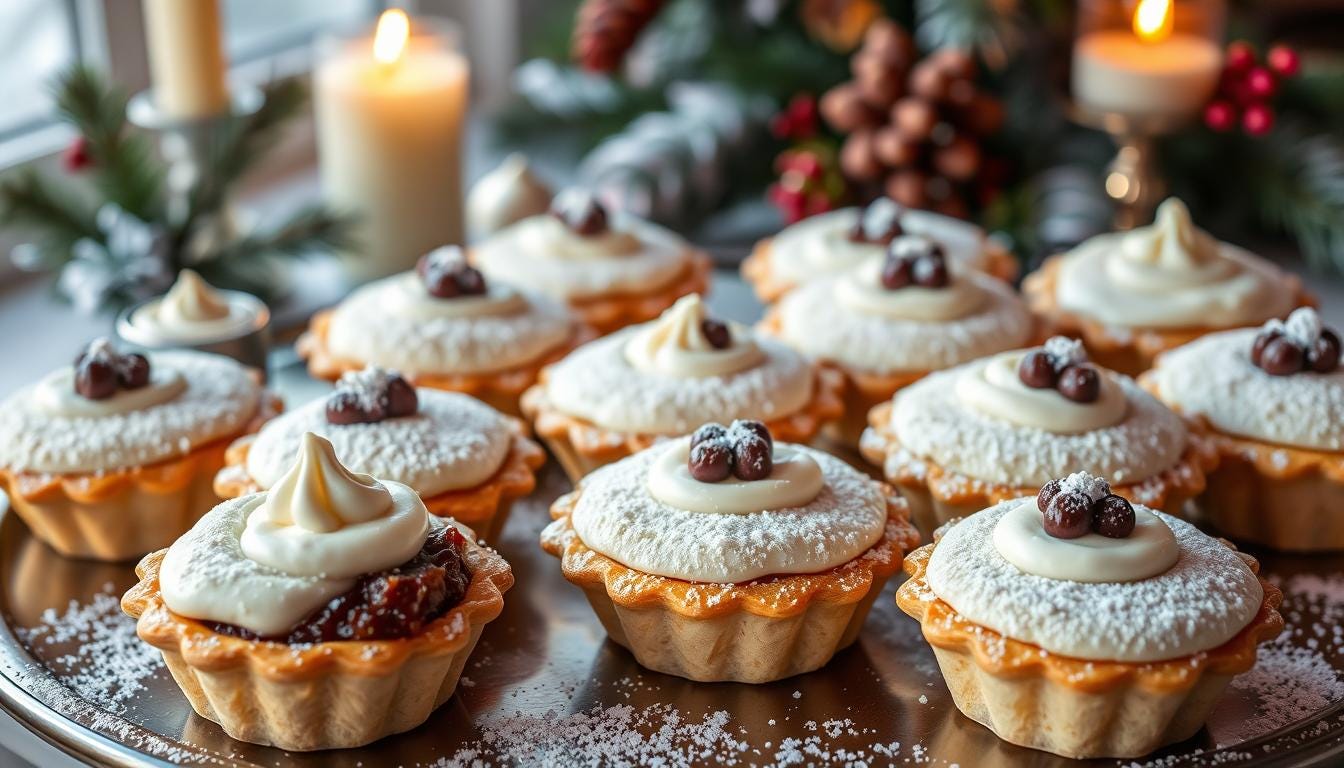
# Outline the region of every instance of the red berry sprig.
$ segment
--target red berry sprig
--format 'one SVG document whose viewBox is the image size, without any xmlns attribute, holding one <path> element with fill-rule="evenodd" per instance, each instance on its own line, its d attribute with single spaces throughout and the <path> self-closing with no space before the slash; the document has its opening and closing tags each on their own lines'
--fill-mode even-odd
<svg viewBox="0 0 1344 768">
<path fill-rule="evenodd" d="M 815 141 L 809 145 L 787 150 L 776 158 L 775 169 L 779 179 L 768 188 L 768 198 L 781 212 L 786 222 L 791 224 L 810 216 L 833 210 L 839 206 L 845 187 L 832 153 L 826 151 Z"/>
<path fill-rule="evenodd" d="M 1218 132 L 1229 132 L 1239 124 L 1245 133 L 1252 136 L 1263 136 L 1271 131 L 1275 123 L 1275 115 L 1271 102 L 1278 93 L 1283 80 L 1296 76 L 1300 70 L 1300 59 L 1295 50 L 1283 44 L 1270 48 L 1262 62 L 1253 46 L 1244 41 L 1233 41 L 1226 49 L 1224 68 L 1217 94 L 1204 109 L 1204 123 L 1211 129 Z"/>
<path fill-rule="evenodd" d="M 773 116 L 770 122 L 771 133 L 779 140 L 799 141 L 811 139 L 817 135 L 819 128 L 819 115 L 816 97 L 809 93 L 801 93 L 794 96 L 783 110 Z"/>
<path fill-rule="evenodd" d="M 64 150 L 61 158 L 64 169 L 70 173 L 79 173 L 91 167 L 94 163 L 88 140 L 84 135 L 78 135 Z"/>
</svg>

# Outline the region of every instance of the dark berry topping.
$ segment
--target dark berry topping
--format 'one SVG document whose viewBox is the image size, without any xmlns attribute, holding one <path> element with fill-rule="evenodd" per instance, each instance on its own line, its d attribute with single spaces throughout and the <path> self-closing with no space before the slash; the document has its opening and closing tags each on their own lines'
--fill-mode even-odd
<svg viewBox="0 0 1344 768">
<path fill-rule="evenodd" d="M 773 440 L 767 427 L 762 422 L 739 420 L 727 428 L 715 423 L 705 424 L 691 435 L 688 470 L 695 479 L 704 482 L 718 482 L 732 475 L 743 481 L 760 480 L 770 476 L 773 469 Z"/>
<path fill-rule="evenodd" d="M 1096 401 L 1100 395 L 1100 377 L 1096 369 L 1090 365 L 1073 365 L 1060 372 L 1057 388 L 1060 393 L 1069 400 L 1080 403 L 1090 403 Z"/>
<path fill-rule="evenodd" d="M 950 281 L 945 259 L 940 249 L 933 254 L 919 257 L 913 264 L 913 278 L 916 285 L 927 288 L 942 288 L 947 286 Z"/>
<path fill-rule="evenodd" d="M 584 237 L 592 237 L 606 232 L 609 226 L 607 212 L 604 206 L 588 191 L 577 189 L 569 189 L 559 194 L 553 199 L 550 209 L 551 214 L 562 222 L 574 233 Z"/>
<path fill-rule="evenodd" d="M 913 283 L 913 262 L 904 259 L 888 258 L 884 262 L 881 274 L 881 280 L 883 287 L 889 290 L 897 290 L 905 287 Z"/>
<path fill-rule="evenodd" d="M 375 423 L 385 419 L 412 415 L 418 411 L 418 397 L 414 387 L 398 373 L 372 366 L 361 371 L 344 375 L 331 395 L 327 399 L 325 412 L 328 423 L 335 425 L 345 425 L 363 423 Z"/>
<path fill-rule="evenodd" d="M 1322 373 L 1328 373 L 1337 369 L 1339 365 L 1341 356 L 1341 341 L 1337 334 L 1326 328 L 1307 352 L 1307 363 L 1313 372 Z"/>
<path fill-rule="evenodd" d="M 913 285 L 926 288 L 944 288 L 951 282 L 942 246 L 926 237 L 915 235 L 902 235 L 890 243 L 881 274 L 883 286 L 891 291 Z"/>
<path fill-rule="evenodd" d="M 1281 337 L 1281 333 L 1275 330 L 1265 330 L 1257 334 L 1254 339 L 1251 350 L 1250 355 L 1253 364 L 1258 367 L 1262 365 L 1262 359 L 1263 353 L 1267 345 L 1272 341 Z"/>
<path fill-rule="evenodd" d="M 1048 482 L 1041 488 L 1037 495 L 1037 502 L 1038 510 L 1044 513 L 1050 502 L 1062 489 L 1062 484 L 1060 480 L 1056 479 Z"/>
<path fill-rule="evenodd" d="M 74 364 L 74 388 L 77 394 L 88 399 L 97 400 L 111 398 L 119 389 L 132 390 L 147 386 L 151 379 L 151 365 L 146 357 L 138 353 L 119 354 L 105 338 L 90 343 L 77 357 Z"/>
<path fill-rule="evenodd" d="M 734 455 L 733 472 L 736 477 L 745 481 L 760 480 L 770 476 L 773 467 L 772 448 L 769 442 L 754 434 L 749 434 L 738 439 L 733 448 Z"/>
<path fill-rule="evenodd" d="M 1057 494 L 1050 501 L 1043 515 L 1044 530 L 1051 536 L 1069 539 L 1081 537 L 1090 531 L 1092 520 L 1092 501 L 1086 494 L 1065 491 Z"/>
<path fill-rule="evenodd" d="M 462 249 L 456 246 L 445 246 L 421 257 L 417 262 L 416 269 L 428 293 L 436 298 L 449 299 L 464 296 L 484 295 L 488 290 L 483 275 L 476 269 L 468 265 Z"/>
<path fill-rule="evenodd" d="M 1306 355 L 1302 347 L 1292 340 L 1284 336 L 1280 336 L 1268 342 L 1264 347 L 1260 357 L 1260 367 L 1267 373 L 1277 376 L 1285 376 L 1294 374 L 1303 370 Z"/>
<path fill-rule="evenodd" d="M 882 245 L 887 245 L 904 233 L 901 221 L 903 210 L 900 205 L 889 198 L 882 197 L 875 200 L 863 209 L 858 219 L 848 233 L 848 238 L 854 242 Z"/>
<path fill-rule="evenodd" d="M 711 318 L 705 318 L 701 324 L 701 332 L 711 347 L 722 350 L 729 348 L 732 344 L 731 332 L 727 323 Z"/>
<path fill-rule="evenodd" d="M 1136 520 L 1134 510 L 1129 501 L 1118 495 L 1110 494 L 1097 501 L 1093 507 L 1092 518 L 1092 530 L 1100 535 L 1110 538 L 1126 538 L 1133 532 Z"/>
<path fill-rule="evenodd" d="M 713 483 L 727 479 L 733 472 L 733 449 L 725 437 L 704 440 L 694 444 L 690 452 L 688 467 L 691 475 L 700 482 Z"/>
<path fill-rule="evenodd" d="M 1023 384 L 1029 387 L 1042 389 L 1055 387 L 1058 376 L 1057 372 L 1049 354 L 1042 350 L 1034 350 L 1024 355 L 1019 365 L 1018 375 Z"/>
</svg>

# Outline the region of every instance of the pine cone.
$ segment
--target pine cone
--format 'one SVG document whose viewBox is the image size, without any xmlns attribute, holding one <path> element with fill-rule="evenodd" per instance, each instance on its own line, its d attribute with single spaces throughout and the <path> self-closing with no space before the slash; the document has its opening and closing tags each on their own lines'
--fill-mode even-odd
<svg viewBox="0 0 1344 768">
<path fill-rule="evenodd" d="M 616 70 L 642 31 L 661 10 L 665 0 L 585 0 L 579 8 L 573 33 L 572 55 L 581 66 L 590 71 L 608 73 Z"/>
</svg>

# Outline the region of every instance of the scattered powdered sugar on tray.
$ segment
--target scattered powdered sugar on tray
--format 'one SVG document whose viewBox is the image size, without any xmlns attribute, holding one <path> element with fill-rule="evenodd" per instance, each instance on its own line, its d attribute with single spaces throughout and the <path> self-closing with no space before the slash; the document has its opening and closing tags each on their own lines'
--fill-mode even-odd
<svg viewBox="0 0 1344 768">
<path fill-rule="evenodd" d="M 119 599 L 109 584 L 87 604 L 71 601 L 63 614 L 51 608 L 44 612 L 38 627 L 16 629 L 18 638 L 30 648 L 40 649 L 42 645 L 69 645 L 71 650 L 48 661 L 47 665 L 58 678 L 82 698 L 113 711 L 124 710 L 127 703 L 146 690 L 144 681 L 164 668 L 160 651 L 137 638 L 134 620 L 122 612 Z"/>
</svg>

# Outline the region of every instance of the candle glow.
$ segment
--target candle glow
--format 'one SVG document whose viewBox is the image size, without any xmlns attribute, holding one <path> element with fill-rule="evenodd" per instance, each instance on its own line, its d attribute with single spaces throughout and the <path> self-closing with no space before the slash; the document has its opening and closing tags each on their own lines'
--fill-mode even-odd
<svg viewBox="0 0 1344 768">
<path fill-rule="evenodd" d="M 402 9 L 390 9 L 382 13 L 377 24 L 373 44 L 373 53 L 375 60 L 384 65 L 394 64 L 401 59 L 405 51 L 409 37 L 410 28 L 408 15 Z"/>
<path fill-rule="evenodd" d="M 1174 30 L 1173 0 L 1140 0 L 1133 15 L 1132 28 L 1140 40 L 1149 43 L 1158 43 L 1168 38 Z"/>
</svg>

